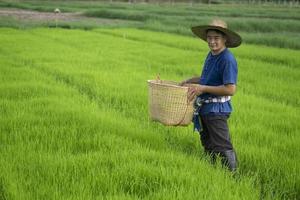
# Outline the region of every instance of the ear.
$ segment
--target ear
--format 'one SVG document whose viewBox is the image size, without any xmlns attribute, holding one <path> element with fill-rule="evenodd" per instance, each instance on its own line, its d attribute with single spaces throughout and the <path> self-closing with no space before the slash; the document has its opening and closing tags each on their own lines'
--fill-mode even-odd
<svg viewBox="0 0 300 200">
<path fill-rule="evenodd" d="M 223 35 L 224 42 L 225 44 L 227 40 L 227 36 L 225 35 Z"/>
</svg>

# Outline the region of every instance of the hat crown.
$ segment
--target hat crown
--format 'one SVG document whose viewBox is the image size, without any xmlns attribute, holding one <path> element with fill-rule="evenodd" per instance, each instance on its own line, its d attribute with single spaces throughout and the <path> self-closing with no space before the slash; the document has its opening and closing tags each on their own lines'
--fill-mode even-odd
<svg viewBox="0 0 300 200">
<path fill-rule="evenodd" d="M 227 25 L 225 21 L 217 19 L 214 19 L 210 24 L 210 26 L 214 26 L 221 27 L 227 29 Z"/>
</svg>

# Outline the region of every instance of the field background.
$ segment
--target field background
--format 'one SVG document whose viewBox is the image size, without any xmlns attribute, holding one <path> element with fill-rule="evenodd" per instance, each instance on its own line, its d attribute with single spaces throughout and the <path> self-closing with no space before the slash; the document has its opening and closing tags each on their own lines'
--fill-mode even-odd
<svg viewBox="0 0 300 200">
<path fill-rule="evenodd" d="M 0 1 L 0 184 L 0 199 L 300 199 L 300 137 L 299 133 L 300 123 L 300 50 L 300 8 L 298 4 L 250 3 L 205 4 L 199 3 L 124 3 L 92 1 Z M 199 136 L 192 131 L 192 127 L 168 127 L 149 121 L 148 112 L 147 80 L 160 75 L 162 79 L 180 81 L 192 76 L 200 74 L 203 62 L 209 50 L 206 44 L 190 34 L 190 26 L 206 23 L 217 16 L 227 21 L 229 26 L 241 34 L 244 42 L 239 48 L 230 50 L 236 55 L 239 66 L 238 90 L 233 99 L 234 111 L 229 121 L 233 143 L 236 149 L 240 163 L 238 175 L 233 176 L 219 165 L 211 166 L 199 143 Z M 53 14 L 54 8 L 60 8 L 63 13 Z M 26 14 L 8 14 L 13 12 Z"/>
</svg>

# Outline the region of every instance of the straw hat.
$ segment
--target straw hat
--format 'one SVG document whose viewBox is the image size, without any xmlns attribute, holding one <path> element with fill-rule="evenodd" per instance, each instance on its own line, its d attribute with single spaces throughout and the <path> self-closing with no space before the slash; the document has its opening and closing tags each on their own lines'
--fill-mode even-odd
<svg viewBox="0 0 300 200">
<path fill-rule="evenodd" d="M 227 24 L 224 21 L 220 20 L 213 20 L 209 25 L 205 25 L 193 27 L 191 28 L 193 33 L 202 39 L 202 40 L 207 41 L 207 31 L 212 29 L 213 30 L 218 30 L 224 33 L 227 37 L 226 44 L 225 42 L 226 47 L 230 47 L 232 48 L 237 47 L 241 44 L 242 40 L 240 36 L 236 33 L 232 31 L 227 28 Z"/>
</svg>

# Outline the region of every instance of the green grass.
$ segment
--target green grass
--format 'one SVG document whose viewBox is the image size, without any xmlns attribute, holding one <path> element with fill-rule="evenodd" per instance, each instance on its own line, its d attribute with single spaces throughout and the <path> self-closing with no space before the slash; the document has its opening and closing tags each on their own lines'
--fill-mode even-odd
<svg viewBox="0 0 300 200">
<path fill-rule="evenodd" d="M 208 49 L 205 43 L 195 38 L 135 29 L 98 29 L 87 31 L 43 28 L 23 30 L 0 28 L 0 35 L 0 107 L 0 198 L 5 199 L 221 199 L 291 199 L 298 199 L 300 194 L 299 180 L 299 106 L 300 102 L 299 75 L 299 51 L 252 45 L 243 45 L 237 49 L 232 50 L 236 56 L 239 64 L 239 77 L 237 94 L 233 98 L 234 112 L 230 120 L 231 135 L 240 163 L 239 175 L 235 177 L 219 166 L 211 166 L 203 153 L 197 134 L 192 132 L 192 127 L 167 127 L 149 121 L 148 115 L 147 88 L 146 80 L 154 78 L 159 73 L 162 79 L 179 81 L 200 73 L 204 59 Z"/>
<path fill-rule="evenodd" d="M 66 1 L 2 1 L 0 6 L 4 8 L 18 8 L 51 12 L 58 6 L 63 12 L 81 12 L 85 15 L 109 20 L 104 22 L 85 20 L 70 22 L 59 22 L 57 26 L 69 29 L 84 29 L 89 31 L 54 29 L 27 29 L 39 27 L 56 27 L 55 22 L 27 21 L 4 17 L 0 19 L 0 27 L 22 28 L 22 30 L 4 28 L 0 29 L 0 108 L 0 153 L 0 199 L 221 199 L 300 199 L 299 176 L 299 108 L 300 102 L 299 75 L 299 8 L 273 5 L 198 5 L 176 4 L 172 6 L 166 4 L 152 5 L 118 3 L 112 4 L 98 2 Z M 219 166 L 211 166 L 203 154 L 197 134 L 192 132 L 192 127 L 182 128 L 166 127 L 149 121 L 148 117 L 146 80 L 154 78 L 158 73 L 164 79 L 179 81 L 199 74 L 208 49 L 203 42 L 191 37 L 189 27 L 210 22 L 216 15 L 226 20 L 230 27 L 242 34 L 244 44 L 233 51 L 239 63 L 239 74 L 238 91 L 233 100 L 235 110 L 230 120 L 231 133 L 240 163 L 239 175 L 234 178 Z M 103 29 L 103 27 L 132 27 L 138 29 Z"/>
<path fill-rule="evenodd" d="M 240 33 L 245 43 L 252 44 L 258 44 L 283 48 L 300 49 L 299 35 L 300 27 L 300 23 L 299 6 L 288 6 L 273 4 L 264 5 L 234 4 L 209 5 L 203 4 L 195 4 L 191 7 L 190 4 L 175 4 L 171 7 L 170 4 L 139 4 L 117 3 L 111 3 L 95 1 L 33 1 L 14 1 L 0 0 L 0 7 L 19 8 L 40 11 L 53 12 L 54 9 L 58 7 L 64 12 L 81 12 L 85 16 L 109 19 L 127 20 L 122 23 L 110 25 L 116 27 L 134 27 L 142 29 L 179 34 L 188 36 L 192 35 L 190 28 L 192 26 L 209 23 L 212 19 L 217 17 L 226 20 L 230 28 Z M 100 27 L 108 27 L 108 24 L 94 23 L 90 23 L 89 20 L 77 22 L 59 22 L 58 27 L 88 29 Z M 12 22 L 8 24 L 3 18 L 0 22 L 0 27 L 33 27 L 34 24 L 26 22 Z M 53 24 L 46 24 L 35 22 L 36 26 L 53 26 Z"/>
</svg>

